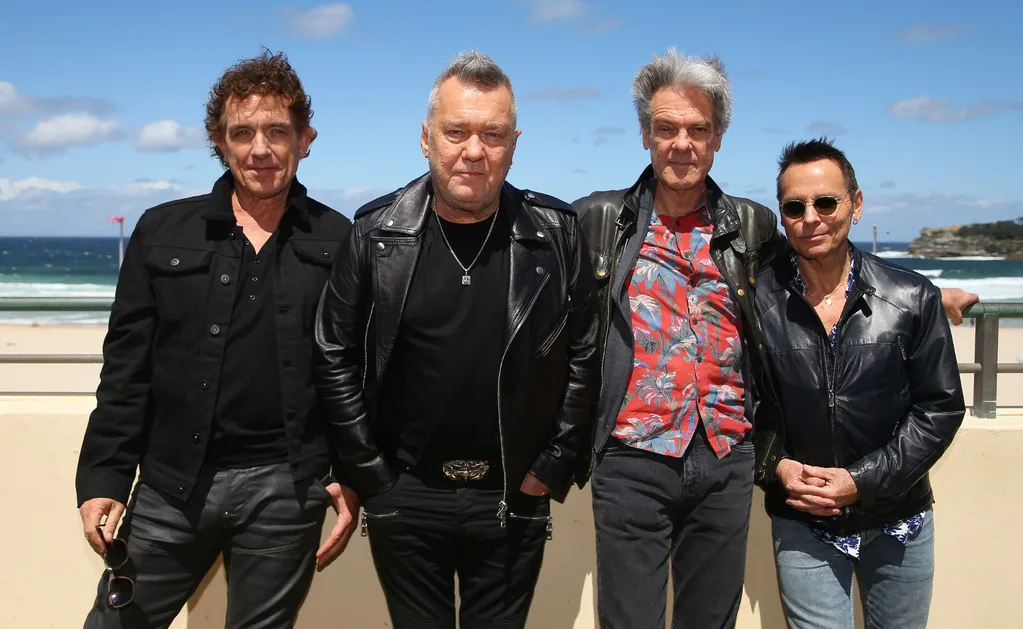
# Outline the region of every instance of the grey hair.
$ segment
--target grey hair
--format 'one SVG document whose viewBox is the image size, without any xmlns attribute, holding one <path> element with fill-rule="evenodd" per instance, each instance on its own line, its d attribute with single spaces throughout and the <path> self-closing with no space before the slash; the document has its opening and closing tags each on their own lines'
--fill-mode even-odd
<svg viewBox="0 0 1023 629">
<path fill-rule="evenodd" d="M 640 124 L 643 130 L 649 129 L 651 122 L 651 100 L 656 92 L 665 87 L 694 89 L 704 94 L 710 101 L 713 108 L 714 121 L 714 132 L 722 136 L 730 124 L 732 101 L 731 87 L 723 64 L 717 56 L 703 58 L 682 54 L 672 47 L 663 55 L 656 55 L 637 72 L 633 82 L 632 93 Z"/>
<path fill-rule="evenodd" d="M 427 121 L 431 122 L 436 108 L 440 86 L 450 78 L 457 77 L 461 82 L 489 90 L 503 86 L 507 88 L 511 94 L 511 110 L 513 127 L 517 120 L 517 112 L 514 94 L 509 77 L 504 72 L 490 57 L 474 49 L 459 53 L 444 69 L 438 76 L 433 85 L 429 95 L 427 111 Z"/>
</svg>

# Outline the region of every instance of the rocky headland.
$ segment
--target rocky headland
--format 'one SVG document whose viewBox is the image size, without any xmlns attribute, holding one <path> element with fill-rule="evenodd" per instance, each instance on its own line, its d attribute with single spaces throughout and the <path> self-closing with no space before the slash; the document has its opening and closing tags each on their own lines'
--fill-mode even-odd
<svg viewBox="0 0 1023 629">
<path fill-rule="evenodd" d="M 1002 221 L 991 223 L 956 226 L 941 228 L 923 228 L 919 237 L 914 239 L 909 246 L 909 254 L 914 256 L 935 257 L 995 256 L 1016 259 L 1023 259 L 1023 220 L 1019 219 L 1015 221 Z"/>
</svg>

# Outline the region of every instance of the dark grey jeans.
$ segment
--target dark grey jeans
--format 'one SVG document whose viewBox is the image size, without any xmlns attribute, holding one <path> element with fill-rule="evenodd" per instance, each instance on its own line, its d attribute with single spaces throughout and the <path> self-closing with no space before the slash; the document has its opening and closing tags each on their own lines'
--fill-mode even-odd
<svg viewBox="0 0 1023 629">
<path fill-rule="evenodd" d="M 753 487 L 754 452 L 752 442 L 738 445 L 722 460 L 709 448 L 702 430 L 698 430 L 683 458 L 668 457 L 624 446 L 614 438 L 597 458 L 591 478 L 597 545 L 598 612 L 603 629 L 646 629 L 665 626 L 668 574 L 670 565 L 674 586 L 673 627 L 701 629 L 733 628 L 740 605 L 744 575 L 746 547 Z"/>
<path fill-rule="evenodd" d="M 127 540 L 130 561 L 122 573 L 136 580 L 134 603 L 115 612 L 106 605 L 106 579 L 101 577 L 97 599 L 85 622 L 85 629 L 165 629 L 173 620 L 222 552 L 227 575 L 229 596 L 226 629 L 290 629 L 311 582 L 315 566 L 315 553 L 330 495 L 318 480 L 296 485 L 286 463 L 252 468 L 210 471 L 202 475 L 189 501 L 182 503 L 142 483 L 136 487 L 118 535 Z"/>
</svg>

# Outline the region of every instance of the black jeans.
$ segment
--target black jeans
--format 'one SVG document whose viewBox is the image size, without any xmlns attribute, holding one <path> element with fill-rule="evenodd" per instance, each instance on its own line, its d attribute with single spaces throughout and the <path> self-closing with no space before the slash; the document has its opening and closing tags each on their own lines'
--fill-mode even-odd
<svg viewBox="0 0 1023 629">
<path fill-rule="evenodd" d="M 664 626 L 666 610 L 668 571 L 671 566 L 674 587 L 673 628 L 715 629 L 734 626 L 739 608 L 744 578 L 746 545 L 753 487 L 754 454 L 752 441 L 737 446 L 723 459 L 719 459 L 708 445 L 702 430 L 697 431 L 683 458 L 674 458 L 628 447 L 613 439 L 598 457 L 591 478 L 597 545 L 598 612 L 603 629 L 645 629 Z"/>
<path fill-rule="evenodd" d="M 518 629 L 524 627 L 541 565 L 550 517 L 549 498 L 533 498 L 517 492 L 509 492 L 507 523 L 503 528 L 497 516 L 501 489 L 475 489 L 471 483 L 425 481 L 405 472 L 393 488 L 366 501 L 363 524 L 370 537 L 371 552 L 395 629 L 455 629 L 455 574 L 458 578 L 460 602 L 459 625 L 462 629 Z"/>
<path fill-rule="evenodd" d="M 97 599 L 85 622 L 85 629 L 165 629 L 173 620 L 222 552 L 227 575 L 229 598 L 226 623 L 227 629 L 290 629 L 312 581 L 319 538 L 330 495 L 319 481 L 296 485 L 287 464 L 201 473 L 196 489 L 187 503 L 173 499 L 145 484 L 138 484 L 130 501 L 118 536 L 127 539 L 130 562 L 122 572 L 135 580 L 135 602 L 117 611 L 106 605 L 106 579 L 101 577 Z"/>
</svg>

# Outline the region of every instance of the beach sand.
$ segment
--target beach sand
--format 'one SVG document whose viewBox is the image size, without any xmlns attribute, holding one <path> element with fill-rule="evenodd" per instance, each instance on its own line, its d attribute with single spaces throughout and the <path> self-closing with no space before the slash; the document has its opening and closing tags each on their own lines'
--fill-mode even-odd
<svg viewBox="0 0 1023 629">
<path fill-rule="evenodd" d="M 0 354 L 100 354 L 106 326 L 46 326 L 0 325 Z M 0 364 L 0 391 L 77 392 L 87 393 L 95 391 L 99 376 L 100 364 L 66 365 Z M 1002 326 L 999 337 L 999 362 L 1015 363 L 1023 353 L 1023 327 Z M 998 383 L 998 405 L 1023 406 L 1023 374 L 1001 374 Z M 973 361 L 974 347 L 974 328 L 967 322 L 952 329 L 958 362 Z M 964 394 L 967 405 L 972 404 L 973 375 L 963 375 Z"/>
</svg>

